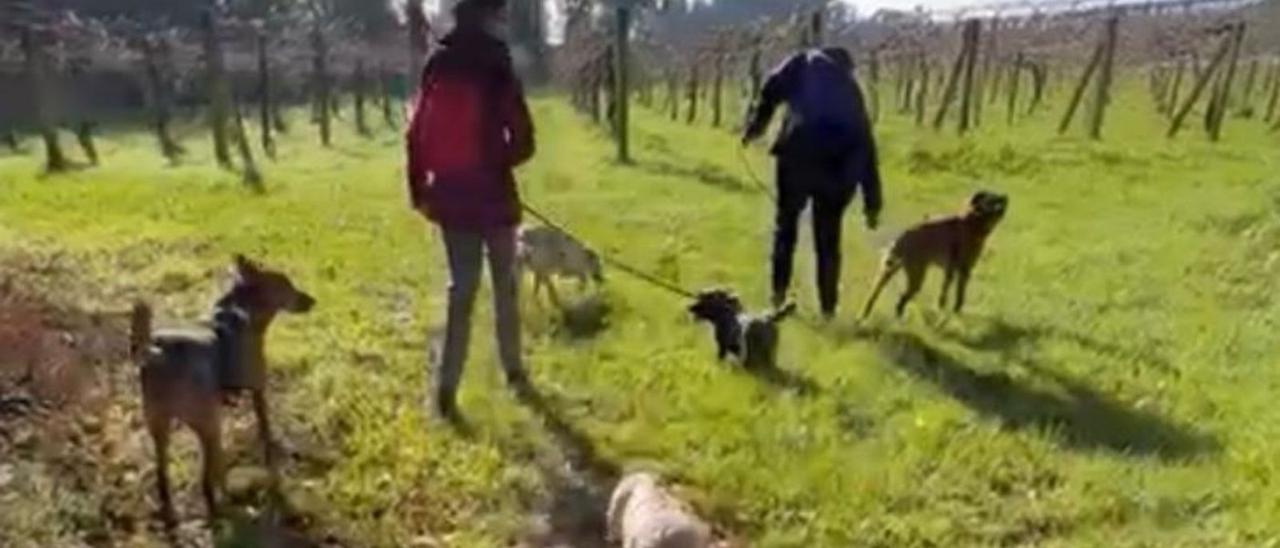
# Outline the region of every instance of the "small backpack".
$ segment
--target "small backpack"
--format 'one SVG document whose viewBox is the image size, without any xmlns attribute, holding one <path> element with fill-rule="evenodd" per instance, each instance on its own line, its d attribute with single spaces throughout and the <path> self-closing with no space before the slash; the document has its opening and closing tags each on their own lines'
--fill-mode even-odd
<svg viewBox="0 0 1280 548">
<path fill-rule="evenodd" d="M 845 68 L 829 57 L 819 52 L 808 53 L 804 69 L 800 76 L 799 87 L 790 105 L 791 112 L 797 119 L 797 129 L 809 145 L 817 149 L 839 152 L 843 152 L 855 142 L 859 122 L 856 110 L 856 84 Z"/>
<path fill-rule="evenodd" d="M 423 131 L 424 169 L 436 173 L 456 173 L 482 168 L 485 162 L 484 145 L 485 117 L 482 85 L 461 75 L 445 72 L 430 79 L 423 88 L 419 115 L 423 117 Z"/>
</svg>

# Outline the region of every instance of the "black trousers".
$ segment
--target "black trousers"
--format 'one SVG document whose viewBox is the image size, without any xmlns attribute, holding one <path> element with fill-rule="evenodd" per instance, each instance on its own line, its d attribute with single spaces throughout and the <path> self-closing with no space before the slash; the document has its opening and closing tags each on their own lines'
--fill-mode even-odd
<svg viewBox="0 0 1280 548">
<path fill-rule="evenodd" d="M 825 316 L 835 315 L 839 302 L 839 284 L 841 273 L 841 237 L 843 217 L 855 193 L 855 187 L 849 179 L 849 160 L 828 160 L 782 155 L 777 160 L 777 204 L 772 259 L 772 280 L 775 299 L 786 295 L 790 287 L 793 274 L 793 258 L 797 242 L 800 216 L 812 204 L 812 219 L 813 239 L 816 255 L 816 272 L 819 303 Z"/>
</svg>

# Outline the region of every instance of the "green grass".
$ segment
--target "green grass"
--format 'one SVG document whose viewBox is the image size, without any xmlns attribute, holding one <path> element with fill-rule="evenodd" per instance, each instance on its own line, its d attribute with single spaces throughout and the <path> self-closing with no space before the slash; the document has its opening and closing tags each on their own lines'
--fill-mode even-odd
<svg viewBox="0 0 1280 548">
<path fill-rule="evenodd" d="M 678 480 L 702 513 L 755 546 L 967 546 L 971 545 L 1256 546 L 1280 544 L 1280 413 L 1274 335 L 1280 309 L 1271 292 L 1280 240 L 1280 138 L 1253 122 L 1230 120 L 1224 142 L 1210 145 L 1195 130 L 1172 142 L 1137 92 L 1119 97 L 1103 143 L 1053 136 L 1058 107 L 1010 128 L 990 110 L 984 128 L 968 139 L 916 129 L 907 118 L 888 114 L 880 124 L 889 226 L 902 227 L 928 214 L 952 211 L 978 186 L 1009 192 L 1012 208 L 974 279 L 969 312 L 956 318 L 933 311 L 937 273 L 904 322 L 891 320 L 887 297 L 869 326 L 850 319 L 865 294 L 877 257 L 855 214 L 846 228 L 845 314 L 831 327 L 812 322 L 811 259 L 807 244 L 798 255 L 799 297 L 809 312 L 786 326 L 781 360 L 788 382 L 766 382 L 715 362 L 707 327 L 691 323 L 678 299 L 612 270 L 604 297 L 611 308 L 607 329 L 584 337 L 526 298 L 527 351 L 534 381 L 550 395 L 545 413 L 522 407 L 504 390 L 493 356 L 488 315 L 480 317 L 460 403 L 475 432 L 465 437 L 424 417 L 426 339 L 442 319 L 445 270 L 438 237 L 405 205 L 398 134 L 386 130 L 370 141 L 342 132 L 332 150 L 316 147 L 309 127 L 296 123 L 276 162 L 263 162 L 268 192 L 255 196 L 210 163 L 202 134 L 185 140 L 194 155 L 177 168 L 164 165 L 147 134 L 109 134 L 100 145 L 104 168 L 42 178 L 37 156 L 0 157 L 0 246 L 72 255 L 94 306 L 124 309 L 135 296 L 147 296 L 169 318 L 197 318 L 216 292 L 231 254 L 242 251 L 286 271 L 321 302 L 311 316 L 283 318 L 269 343 L 277 415 L 335 457 L 325 468 L 292 467 L 286 480 L 293 496 L 308 499 L 323 526 L 360 545 L 398 546 L 427 534 L 451 546 L 499 546 L 520 535 L 529 517 L 568 491 L 563 464 L 653 467 Z M 749 190 L 752 184 L 729 132 L 668 122 L 664 114 L 637 109 L 634 166 L 617 165 L 606 137 L 554 98 L 535 102 L 539 157 L 520 174 L 525 197 L 604 253 L 691 288 L 732 285 L 754 306 L 765 303 L 770 203 Z M 756 174 L 772 172 L 758 149 L 748 159 Z"/>
</svg>

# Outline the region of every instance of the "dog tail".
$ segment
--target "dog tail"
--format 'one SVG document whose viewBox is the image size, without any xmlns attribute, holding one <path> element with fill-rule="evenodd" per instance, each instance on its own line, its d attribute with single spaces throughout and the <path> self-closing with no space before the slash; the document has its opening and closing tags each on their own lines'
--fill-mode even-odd
<svg viewBox="0 0 1280 548">
<path fill-rule="evenodd" d="M 140 364 L 144 363 L 145 354 L 151 342 L 152 332 L 152 308 L 144 302 L 139 301 L 134 304 L 131 314 L 130 349 L 130 354 L 136 363 Z"/>
<path fill-rule="evenodd" d="M 767 318 L 768 322 L 772 324 L 778 323 L 786 319 L 795 313 L 797 307 L 794 302 L 787 302 L 773 311 Z"/>
</svg>

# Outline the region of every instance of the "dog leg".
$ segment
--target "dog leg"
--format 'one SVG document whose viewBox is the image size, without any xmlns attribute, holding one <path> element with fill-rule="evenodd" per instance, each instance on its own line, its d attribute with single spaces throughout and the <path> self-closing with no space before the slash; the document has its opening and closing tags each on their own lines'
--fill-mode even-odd
<svg viewBox="0 0 1280 548">
<path fill-rule="evenodd" d="M 209 413 L 199 426 L 197 433 L 202 450 L 203 460 L 202 493 L 205 500 L 209 524 L 212 526 L 214 521 L 220 516 L 217 500 L 217 496 L 223 489 L 222 483 L 223 477 L 223 456 L 221 438 L 220 418 L 215 405 L 214 410 Z"/>
<path fill-rule="evenodd" d="M 863 310 L 862 319 L 866 319 L 870 315 L 879 296 L 892 278 L 896 274 L 900 267 L 895 263 L 886 260 L 881 270 L 879 278 L 874 285 Z"/>
<path fill-rule="evenodd" d="M 552 304 L 555 308 L 559 309 L 563 308 L 553 280 L 548 279 L 546 285 L 548 294 Z"/>
<path fill-rule="evenodd" d="M 265 462 L 269 472 L 273 489 L 279 489 L 280 480 L 276 464 L 276 458 L 270 425 L 269 412 L 264 389 L 252 390 L 254 410 L 259 428 L 260 441 L 263 446 Z"/>
<path fill-rule="evenodd" d="M 167 528 L 171 529 L 178 525 L 172 502 L 170 480 L 168 472 L 168 454 L 170 434 L 170 422 L 168 416 L 149 410 L 146 412 L 148 430 L 153 440 L 156 462 L 156 477 L 158 493 L 161 507 L 160 512 L 162 520 Z"/>
<path fill-rule="evenodd" d="M 905 269 L 907 277 L 907 286 L 898 303 L 896 309 L 896 313 L 897 317 L 901 318 L 905 311 L 907 305 L 922 288 L 925 277 L 926 265 L 922 264 L 920 265 L 908 265 Z"/>
<path fill-rule="evenodd" d="M 955 305 L 954 312 L 958 314 L 962 313 L 965 302 L 971 272 L 970 268 L 961 268 L 958 274 L 957 286 L 955 298 Z"/>
<path fill-rule="evenodd" d="M 949 262 L 945 269 L 945 273 L 938 304 L 939 309 L 945 310 L 947 303 L 947 297 L 953 283 L 956 273 L 956 269 L 953 263 Z"/>
</svg>

